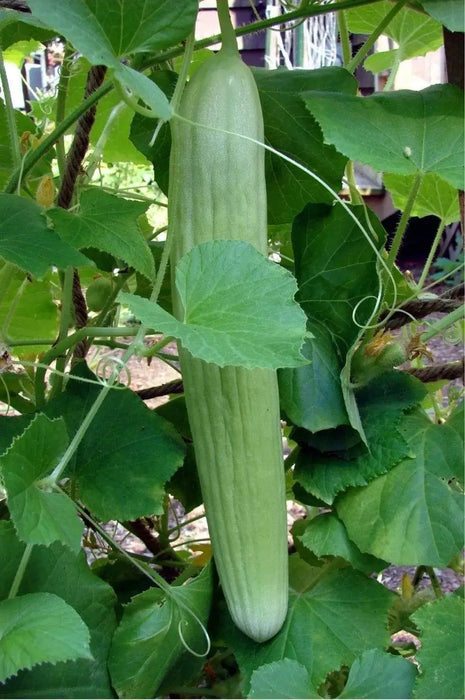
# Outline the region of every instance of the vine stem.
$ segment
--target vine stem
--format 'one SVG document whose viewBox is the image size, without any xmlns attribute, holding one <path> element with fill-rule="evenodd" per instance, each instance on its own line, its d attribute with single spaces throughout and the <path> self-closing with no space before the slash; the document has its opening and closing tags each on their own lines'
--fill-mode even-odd
<svg viewBox="0 0 465 700">
<path fill-rule="evenodd" d="M 337 14 L 337 21 L 338 25 L 342 51 L 343 66 L 348 70 L 347 66 L 349 65 L 351 58 L 351 47 L 349 39 L 349 34 L 348 27 L 344 10 L 340 10 Z"/>
<path fill-rule="evenodd" d="M 15 111 L 13 106 L 11 94 L 3 56 L 3 52 L 0 43 L 0 80 L 2 87 L 6 111 L 6 116 L 8 131 L 10 139 L 10 148 L 14 168 L 20 169 L 22 165 L 22 158 L 17 127 L 15 119 Z"/>
<path fill-rule="evenodd" d="M 217 12 L 220 24 L 222 45 L 222 51 L 236 55 L 238 54 L 238 49 L 236 35 L 231 20 L 228 0 L 217 0 Z"/>
<path fill-rule="evenodd" d="M 74 51 L 68 41 L 65 46 L 63 59 L 57 91 L 57 95 L 55 115 L 55 120 L 57 124 L 61 123 L 65 117 L 66 103 L 70 78 L 70 65 Z M 64 139 L 64 134 L 59 137 L 56 144 L 57 163 L 61 179 L 63 179 L 66 166 L 66 157 Z"/>
<path fill-rule="evenodd" d="M 431 325 L 428 330 L 421 334 L 420 338 L 422 342 L 426 342 L 437 335 L 441 333 L 445 330 L 451 325 L 457 321 L 461 320 L 464 316 L 464 310 L 462 306 L 459 307 L 441 319 L 440 319 Z"/>
<path fill-rule="evenodd" d="M 441 239 L 446 223 L 444 219 L 441 219 L 438 228 L 437 232 L 421 274 L 418 284 L 418 288 L 421 290 L 425 282 L 431 267 L 436 251 Z"/>
<path fill-rule="evenodd" d="M 8 599 L 12 599 L 16 597 L 17 594 L 25 573 L 34 545 L 29 543 L 25 547 L 21 560 L 17 569 L 8 595 Z"/>
<path fill-rule="evenodd" d="M 413 183 L 405 206 L 390 249 L 386 263 L 390 271 L 392 270 L 394 265 L 412 212 L 414 204 L 420 188 L 423 176 L 422 173 L 417 173 Z"/>
</svg>

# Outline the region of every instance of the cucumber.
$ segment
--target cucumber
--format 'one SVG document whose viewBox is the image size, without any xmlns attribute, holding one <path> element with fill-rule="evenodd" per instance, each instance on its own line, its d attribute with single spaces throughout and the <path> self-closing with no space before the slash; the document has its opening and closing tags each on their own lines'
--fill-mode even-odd
<svg viewBox="0 0 465 700">
<path fill-rule="evenodd" d="M 194 443 L 195 454 L 217 570 L 229 611 L 235 623 L 246 635 L 259 642 L 267 641 L 279 631 L 286 617 L 288 596 L 288 564 L 285 486 L 277 377 L 274 370 L 220 367 L 192 357 L 181 345 L 179 351 L 187 407 Z M 266 190 L 264 168 L 264 150 L 260 146 L 220 130 L 242 134 L 263 142 L 263 120 L 258 93 L 251 71 L 242 61 L 237 51 L 226 2 L 220 2 L 218 8 L 223 34 L 223 48 L 199 67 L 186 88 L 178 112 L 181 117 L 219 130 L 213 131 L 173 118 L 168 207 L 172 271 L 183 256 L 196 245 L 213 240 L 240 240 L 249 242 L 265 255 L 267 250 Z M 174 291 L 174 314 L 183 318 L 182 304 Z"/>
</svg>

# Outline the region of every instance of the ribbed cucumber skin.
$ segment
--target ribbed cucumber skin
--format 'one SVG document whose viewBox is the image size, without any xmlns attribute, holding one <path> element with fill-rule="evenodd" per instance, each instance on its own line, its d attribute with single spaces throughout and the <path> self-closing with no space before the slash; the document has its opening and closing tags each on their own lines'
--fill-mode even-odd
<svg viewBox="0 0 465 700">
<path fill-rule="evenodd" d="M 255 641 L 265 641 L 278 632 L 286 616 L 288 593 L 287 521 L 277 378 L 274 370 L 249 370 L 238 367 L 218 367 L 193 357 L 181 346 L 179 350 L 187 407 L 216 566 L 231 616 L 238 627 Z M 170 164 L 169 222 L 172 239 L 172 268 L 193 246 L 216 239 L 248 241 L 264 254 L 267 249 L 266 198 L 263 149 L 247 140 L 174 121 L 172 125 L 173 145 Z M 263 122 L 257 89 L 249 69 L 237 56 L 221 52 L 200 66 L 185 91 L 178 113 L 194 122 L 263 140 Z M 183 311 L 180 299 L 174 296 L 175 315 L 182 319 Z"/>
</svg>

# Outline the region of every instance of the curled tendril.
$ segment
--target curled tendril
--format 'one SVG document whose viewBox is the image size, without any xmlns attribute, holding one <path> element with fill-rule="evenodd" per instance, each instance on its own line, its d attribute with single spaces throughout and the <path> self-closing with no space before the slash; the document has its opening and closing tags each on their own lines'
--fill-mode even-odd
<svg viewBox="0 0 465 700">
<path fill-rule="evenodd" d="M 462 322 L 457 322 L 445 330 L 444 335 L 444 341 L 449 345 L 457 345 L 464 342 L 464 328 Z"/>
<path fill-rule="evenodd" d="M 211 649 L 211 639 L 205 626 L 194 612 L 184 604 L 174 598 L 176 604 L 190 615 L 199 626 L 206 641 L 206 649 L 202 652 L 198 652 L 191 647 L 186 640 L 182 631 L 182 626 L 190 623 L 185 618 L 181 618 L 178 625 L 178 633 L 180 641 L 187 651 L 198 658 L 203 658 L 207 656 Z"/>
<path fill-rule="evenodd" d="M 98 363 L 96 369 L 96 375 L 99 382 L 104 386 L 113 385 L 117 382 L 123 385 L 124 388 L 129 388 L 131 381 L 131 377 L 129 369 L 124 361 L 120 358 L 116 356 L 102 357 Z"/>
</svg>

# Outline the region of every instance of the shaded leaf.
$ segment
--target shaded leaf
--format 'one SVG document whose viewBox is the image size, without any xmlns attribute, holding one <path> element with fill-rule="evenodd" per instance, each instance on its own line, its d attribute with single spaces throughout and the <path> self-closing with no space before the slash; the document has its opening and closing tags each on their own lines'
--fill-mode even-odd
<svg viewBox="0 0 465 700">
<path fill-rule="evenodd" d="M 424 217 L 433 214 L 443 220 L 445 225 L 458 221 L 460 217 L 457 189 L 433 173 L 427 173 L 423 178 L 410 216 Z M 386 172 L 383 177 L 385 186 L 390 192 L 395 207 L 403 212 L 414 183 L 415 175 L 395 175 Z"/>
<path fill-rule="evenodd" d="M 40 206 L 33 200 L 11 194 L 0 194 L 0 255 L 6 260 L 15 264 L 22 269 L 39 278 L 43 277 L 50 266 L 54 265 L 60 268 L 92 264 L 87 258 L 66 242 L 60 239 L 55 232 L 48 228 Z"/>
<path fill-rule="evenodd" d="M 303 367 L 279 369 L 278 374 L 281 406 L 287 417 L 294 425 L 302 427 L 312 432 L 326 430 L 349 423 L 341 389 L 340 376 L 340 362 L 333 342 L 329 334 L 322 325 L 317 325 L 312 334 L 314 338 L 306 341 L 302 353 L 310 362 Z"/>
<path fill-rule="evenodd" d="M 138 517 L 161 513 L 163 509 L 164 484 L 183 463 L 185 449 L 182 441 L 172 426 L 153 412 L 129 389 L 115 389 L 106 397 L 82 440 L 76 453 L 75 467 L 67 473 L 77 480 L 80 498 L 91 511 L 102 519 L 134 520 Z M 52 416 L 63 415 L 70 437 L 74 434 L 98 395 L 100 388 L 76 381 L 69 381 L 66 391 L 58 398 L 48 404 L 47 413 Z M 96 378 L 82 365 L 74 371 L 79 376 Z"/>
<path fill-rule="evenodd" d="M 205 649 L 207 642 L 204 631 L 201 626 L 206 624 L 210 607 L 212 591 L 211 567 L 207 567 L 200 575 L 191 582 L 178 587 L 172 586 L 170 596 L 160 589 L 150 589 L 137 596 L 125 607 L 122 620 L 114 635 L 109 662 L 111 677 L 119 696 L 123 698 L 136 698 L 153 697 L 167 673 L 178 663 L 188 647 L 201 654 Z M 182 602 L 182 608 L 177 602 Z"/>
<path fill-rule="evenodd" d="M 423 565 L 446 567 L 463 545 L 463 497 L 448 486 L 447 479 L 453 479 L 455 466 L 463 460 L 463 444 L 456 433 L 445 425 L 439 426 L 434 424 L 423 414 L 419 412 L 404 418 L 402 430 L 409 444 L 412 457 L 405 459 L 387 473 L 372 481 L 365 487 L 351 489 L 337 499 L 337 511 L 347 528 L 350 537 L 362 551 L 384 558 L 397 565 Z"/>
<path fill-rule="evenodd" d="M 306 109 L 300 93 L 310 89 L 355 94 L 356 82 L 348 72 L 339 67 L 332 66 L 319 69 L 293 71 L 283 68 L 274 70 L 254 69 L 253 73 L 258 87 L 264 119 L 265 139 L 267 143 L 308 168 L 335 190 L 339 190 L 346 160 L 332 148 L 323 142 L 320 128 Z M 272 153 L 266 152 L 265 158 L 268 200 L 268 215 L 270 224 L 291 222 L 296 214 L 309 202 L 332 202 L 334 196 L 312 177 Z"/>
<path fill-rule="evenodd" d="M 302 450 L 298 458 L 295 471 L 295 477 L 304 488 L 327 503 L 332 503 L 337 493 L 346 489 L 350 486 L 361 486 L 383 473 L 409 455 L 414 448 L 408 444 L 407 436 L 400 430 L 402 417 L 405 410 L 414 406 L 424 398 L 426 391 L 419 381 L 405 374 L 393 371 L 378 378 L 356 393 L 357 403 L 368 444 L 368 449 L 360 444 L 348 452 L 342 450 L 340 454 L 323 454 L 310 450 Z M 331 453 L 336 447 L 331 448 L 331 433 L 329 433 L 327 451 Z"/>
<path fill-rule="evenodd" d="M 314 687 L 318 687 L 330 671 L 351 663 L 360 653 L 371 648 L 384 648 L 387 642 L 386 616 L 395 595 L 379 584 L 352 569 L 328 566 L 324 569 L 311 566 L 293 555 L 290 560 L 290 591 L 288 615 L 281 631 L 271 640 L 263 644 L 255 643 L 240 632 L 230 623 L 220 630 L 222 637 L 231 646 L 245 680 L 247 692 L 252 672 L 263 665 L 287 658 L 293 659 L 306 668 Z"/>
<path fill-rule="evenodd" d="M 368 574 L 380 571 L 388 566 L 386 562 L 361 552 L 358 548 L 349 538 L 344 525 L 334 513 L 323 513 L 305 523 L 305 527 L 298 537 L 302 545 L 307 548 L 318 557 L 330 555 L 340 557 L 351 563 L 354 568 Z"/>
<path fill-rule="evenodd" d="M 356 659 L 350 669 L 346 685 L 338 698 L 367 698 L 371 700 L 388 698 L 393 699 L 397 698 L 401 700 L 411 697 L 414 683 L 417 673 L 416 666 L 400 656 L 394 656 L 378 649 L 373 649 L 362 654 L 360 658 Z"/>
<path fill-rule="evenodd" d="M 110 643 L 116 623 L 114 609 L 116 600 L 113 590 L 90 571 L 83 551 L 77 555 L 58 542 L 48 547 L 34 547 L 19 590 L 20 595 L 39 592 L 55 594 L 61 598 L 79 614 L 91 633 L 90 647 L 93 658 L 57 663 L 53 667 L 49 664 L 38 665 L 29 671 L 20 671 L 17 676 L 8 680 L 5 686 L 0 687 L 0 697 L 17 698 L 110 698 L 114 693 L 110 686 L 106 664 Z M 0 567 L 0 597 L 7 597 L 25 546 L 16 538 L 12 524 L 6 521 L 0 521 L 0 549 L 2 561 L 7 561 L 8 565 Z"/>
<path fill-rule="evenodd" d="M 23 434 L 15 439 L 8 451 L 0 459 L 0 468 L 7 495 L 9 511 L 20 539 L 27 543 L 48 545 L 57 540 L 68 546 L 75 551 L 79 551 L 83 527 L 72 502 L 65 494 L 50 491 L 46 482 L 40 482 L 48 477 L 58 463 L 68 445 L 68 438 L 63 420 L 51 421 L 43 414 L 38 414 L 31 422 Z"/>
<path fill-rule="evenodd" d="M 299 354 L 305 335 L 305 316 L 294 299 L 296 289 L 295 280 L 286 270 L 268 260 L 251 245 L 240 241 L 213 241 L 195 247 L 181 259 L 176 271 L 176 284 L 184 309 L 184 321 L 180 321 L 146 299 L 123 293 L 119 295 L 120 301 L 127 304 L 144 325 L 179 339 L 193 356 L 221 366 L 230 365 L 252 368 L 275 368 L 281 366 L 296 366 L 308 362 Z"/>
<path fill-rule="evenodd" d="M 287 658 L 282 659 L 282 660 L 263 665 L 254 671 L 251 678 L 251 690 L 248 697 L 253 698 L 274 698 L 278 699 L 291 698 L 319 698 L 321 697 L 311 685 L 308 673 L 305 667 L 293 659 Z"/>
<path fill-rule="evenodd" d="M 465 659 L 463 641 L 464 619 L 464 601 L 457 595 L 448 595 L 443 598 L 427 604 L 413 614 L 412 618 L 421 630 L 421 646 L 416 655 L 421 672 L 415 681 L 414 698 L 459 698 L 463 696 Z"/>
<path fill-rule="evenodd" d="M 80 658 L 92 658 L 89 647 L 89 633 L 86 626 L 75 610 L 57 596 L 49 593 L 32 593 L 0 601 L 0 683 L 24 668 L 31 669 L 35 664 L 63 661 Z"/>
<path fill-rule="evenodd" d="M 305 93 L 306 104 L 321 126 L 326 140 L 349 158 L 369 165 L 376 170 L 404 175 L 434 173 L 458 189 L 463 185 L 464 149 L 462 129 L 463 121 L 463 94 L 457 87 L 447 84 L 431 86 L 421 91 L 402 90 L 388 93 L 376 94 L 366 98 L 343 94 L 317 92 Z"/>
<path fill-rule="evenodd" d="M 147 204 L 117 197 L 97 188 L 82 191 L 78 213 L 73 213 L 60 208 L 49 210 L 48 214 L 54 223 L 56 231 L 61 239 L 79 248 L 93 248 L 110 253 L 136 269 L 148 278 L 153 280 L 154 272 L 153 258 L 140 228 L 138 219 L 147 210 Z"/>
</svg>

